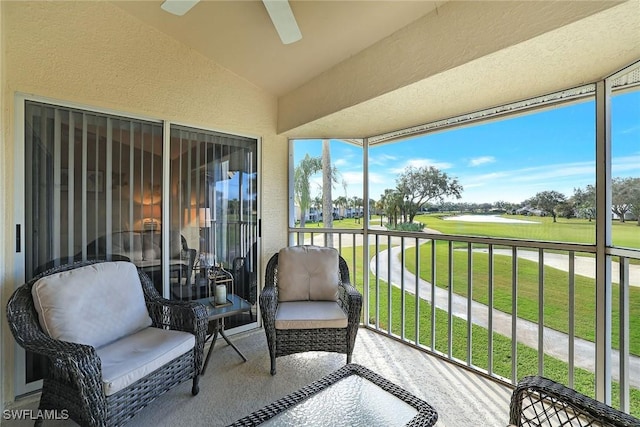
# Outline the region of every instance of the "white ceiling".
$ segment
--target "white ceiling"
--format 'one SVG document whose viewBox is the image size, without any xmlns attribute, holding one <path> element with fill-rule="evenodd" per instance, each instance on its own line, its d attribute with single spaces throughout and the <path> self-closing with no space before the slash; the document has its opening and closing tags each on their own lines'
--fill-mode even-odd
<svg viewBox="0 0 640 427">
<path fill-rule="evenodd" d="M 115 4 L 145 23 L 158 29 L 278 98 L 278 132 L 293 137 L 325 137 L 354 138 L 374 135 L 549 93 L 594 81 L 640 58 L 640 0 L 616 1 L 438 1 L 292 0 L 290 4 L 303 36 L 301 41 L 288 45 L 282 44 L 261 0 L 232 1 L 202 0 L 183 17 L 174 16 L 162 10 L 160 0 L 134 1 L 114 0 Z"/>
<path fill-rule="evenodd" d="M 301 41 L 288 45 L 282 44 L 262 2 L 258 0 L 225 1 L 213 0 L 201 0 L 191 10 L 181 17 L 163 11 L 160 6 L 163 1 L 152 0 L 148 1 L 115 1 L 116 5 L 148 24 L 171 36 L 270 93 L 279 96 L 291 91 L 312 78 L 386 37 L 444 3 L 443 1 L 339 1 L 333 0 L 291 1 L 290 5 L 303 36 Z"/>
</svg>

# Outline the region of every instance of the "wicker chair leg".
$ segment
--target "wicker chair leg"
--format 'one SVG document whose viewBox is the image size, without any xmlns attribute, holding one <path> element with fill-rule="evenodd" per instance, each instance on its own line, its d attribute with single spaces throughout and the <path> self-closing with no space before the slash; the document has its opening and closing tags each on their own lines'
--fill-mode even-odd
<svg viewBox="0 0 640 427">
<path fill-rule="evenodd" d="M 271 366 L 270 373 L 273 377 L 276 373 L 276 359 L 275 355 L 272 354 L 271 357 Z"/>
<path fill-rule="evenodd" d="M 352 359 L 352 355 L 353 354 L 349 353 L 347 355 L 347 364 L 350 364 Z"/>
<path fill-rule="evenodd" d="M 193 379 L 192 394 L 194 396 L 196 396 L 199 392 L 199 374 L 196 374 Z"/>
</svg>

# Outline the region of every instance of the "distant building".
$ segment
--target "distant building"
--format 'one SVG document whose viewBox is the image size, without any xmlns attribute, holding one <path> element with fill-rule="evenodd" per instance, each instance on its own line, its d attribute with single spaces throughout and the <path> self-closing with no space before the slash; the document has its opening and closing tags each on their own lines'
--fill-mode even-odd
<svg viewBox="0 0 640 427">
<path fill-rule="evenodd" d="M 519 215 L 534 216 L 544 216 L 546 215 L 544 211 L 540 209 L 529 207 L 531 206 L 526 206 L 516 210 L 515 213 Z"/>
</svg>

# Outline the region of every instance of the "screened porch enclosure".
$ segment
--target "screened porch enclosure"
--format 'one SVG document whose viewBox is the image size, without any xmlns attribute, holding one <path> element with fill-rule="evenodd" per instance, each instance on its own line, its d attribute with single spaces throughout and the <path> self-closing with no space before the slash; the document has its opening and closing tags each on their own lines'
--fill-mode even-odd
<svg viewBox="0 0 640 427">
<path fill-rule="evenodd" d="M 297 182 L 289 197 L 297 203 L 289 209 L 289 244 L 332 246 L 351 262 L 352 280 L 363 292 L 363 324 L 390 337 L 512 386 L 525 375 L 544 375 L 636 416 L 640 413 L 640 342 L 638 332 L 640 289 L 640 162 L 639 151 L 640 62 L 602 80 L 559 92 L 357 140 L 300 138 L 291 141 L 290 180 L 296 180 L 310 170 L 307 189 Z M 310 224 L 297 220 L 314 212 L 343 212 L 364 206 L 362 219 L 340 214 L 331 220 Z M 463 193 L 429 197 L 443 188 L 434 177 L 462 184 Z M 352 178 L 353 185 L 340 187 L 340 178 L 328 189 L 325 170 L 335 170 Z M 331 148 L 330 165 L 325 164 L 324 146 Z M 548 194 L 558 198 L 547 204 Z"/>
</svg>

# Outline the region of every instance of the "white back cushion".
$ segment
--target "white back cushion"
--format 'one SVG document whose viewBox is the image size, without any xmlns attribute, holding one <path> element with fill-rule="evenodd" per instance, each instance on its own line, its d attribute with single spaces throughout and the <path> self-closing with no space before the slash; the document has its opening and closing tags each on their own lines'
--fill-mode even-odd
<svg viewBox="0 0 640 427">
<path fill-rule="evenodd" d="M 310 246 L 296 246 L 280 249 L 278 259 L 278 301 L 303 301 L 307 300 L 318 301 L 337 301 L 339 294 L 339 280 L 338 251 L 333 248 Z"/>
<path fill-rule="evenodd" d="M 127 262 L 104 262 L 54 274 L 41 278 L 33 285 L 32 294 L 41 327 L 53 338 L 98 347 L 140 330 L 151 325 L 151 319 L 146 308 L 144 297 L 137 270 L 134 264 Z"/>
</svg>

